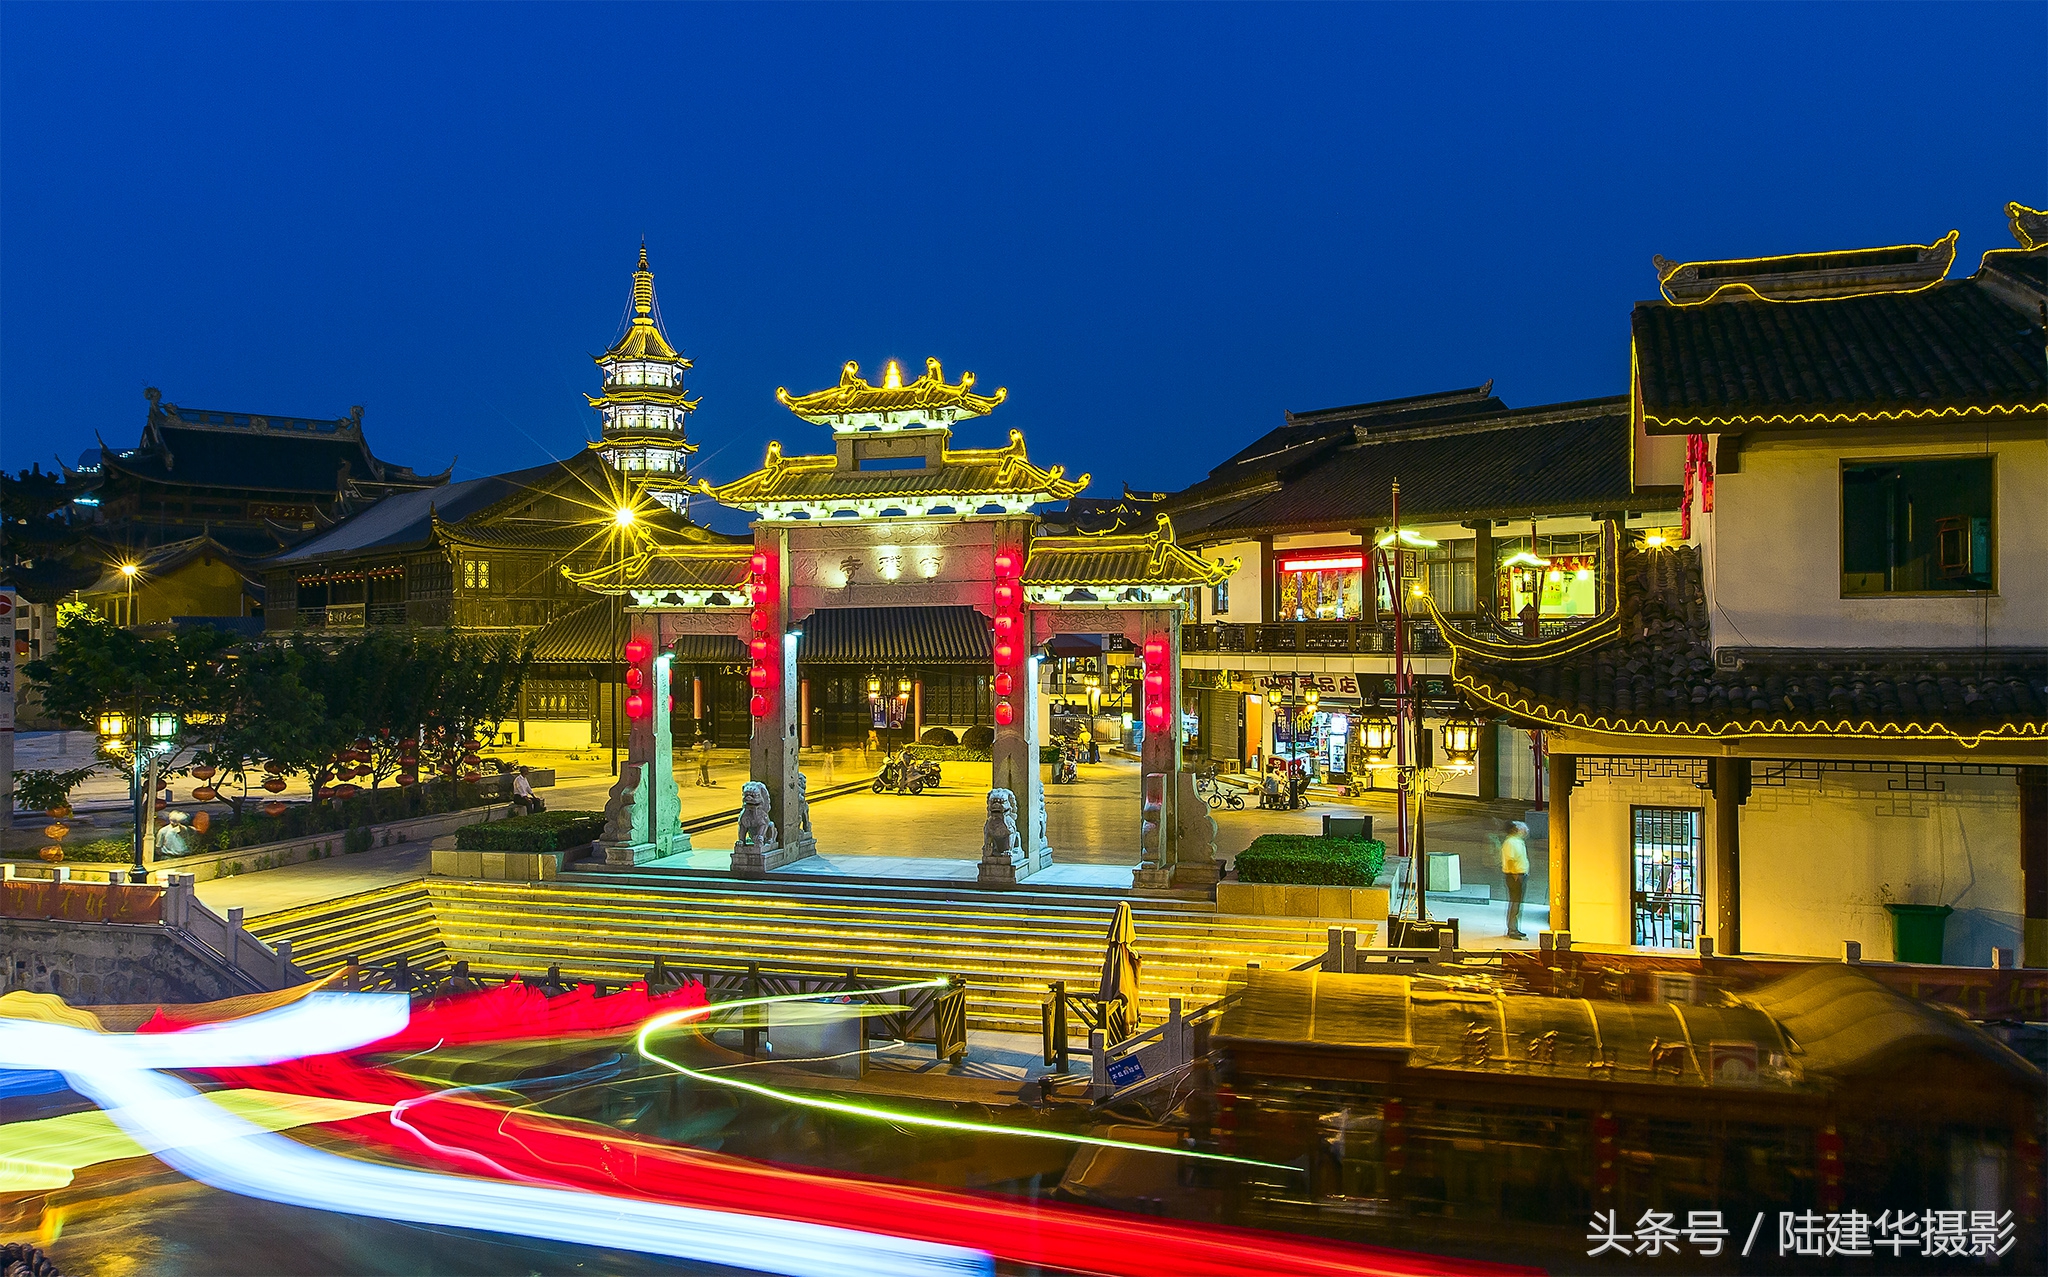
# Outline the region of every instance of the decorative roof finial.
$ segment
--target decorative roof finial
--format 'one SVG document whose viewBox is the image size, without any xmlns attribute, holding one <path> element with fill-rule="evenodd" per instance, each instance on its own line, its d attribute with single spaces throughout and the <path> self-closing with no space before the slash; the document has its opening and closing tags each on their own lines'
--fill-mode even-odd
<svg viewBox="0 0 2048 1277">
<path fill-rule="evenodd" d="M 640 247 L 639 255 L 638 270 L 643 271 L 649 270 L 648 256 L 646 243 L 644 237 Z"/>
<path fill-rule="evenodd" d="M 900 367 L 896 361 L 892 360 L 887 362 L 883 389 L 900 389 L 902 385 L 902 375 Z"/>
</svg>

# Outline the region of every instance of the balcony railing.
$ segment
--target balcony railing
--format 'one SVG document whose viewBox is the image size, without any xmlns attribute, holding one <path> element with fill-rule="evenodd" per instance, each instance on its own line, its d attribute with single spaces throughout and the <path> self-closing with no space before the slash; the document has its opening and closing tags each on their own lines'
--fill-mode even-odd
<svg viewBox="0 0 2048 1277">
<path fill-rule="evenodd" d="M 1392 654 L 1395 648 L 1393 621 L 1379 622 L 1287 622 L 1262 624 L 1210 623 L 1183 626 L 1183 651 L 1191 653 L 1274 654 L 1324 656 Z M 1417 655 L 1444 654 L 1449 650 L 1431 622 L 1408 622 L 1409 652 Z"/>
<path fill-rule="evenodd" d="M 1391 619 L 1375 622 L 1308 621 L 1255 624 L 1219 622 L 1183 626 L 1183 651 L 1191 653 L 1277 654 L 1302 656 L 1393 655 L 1395 626 Z M 1450 649 L 1434 622 L 1411 619 L 1408 623 L 1408 653 L 1419 656 L 1447 655 Z M 1488 627 L 1483 619 L 1475 617 L 1448 617 L 1461 631 L 1511 638 L 1523 637 L 1519 626 Z M 1581 627 L 1593 618 L 1548 618 L 1541 623 L 1541 637 L 1546 638 Z"/>
</svg>

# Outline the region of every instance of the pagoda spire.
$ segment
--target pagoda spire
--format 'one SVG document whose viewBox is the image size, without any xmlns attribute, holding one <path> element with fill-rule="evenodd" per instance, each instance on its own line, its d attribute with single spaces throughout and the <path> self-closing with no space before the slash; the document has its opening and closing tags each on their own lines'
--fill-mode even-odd
<svg viewBox="0 0 2048 1277">
<path fill-rule="evenodd" d="M 633 278 L 632 314 L 625 334 L 604 354 L 595 358 L 604 375 L 603 395 L 585 398 L 603 417 L 602 439 L 594 445 L 610 463 L 663 503 L 680 510 L 685 502 L 686 456 L 696 449 L 685 437 L 685 418 L 698 404 L 684 392 L 684 373 L 693 365 L 672 346 L 661 327 L 646 242 L 643 237 Z"/>
</svg>

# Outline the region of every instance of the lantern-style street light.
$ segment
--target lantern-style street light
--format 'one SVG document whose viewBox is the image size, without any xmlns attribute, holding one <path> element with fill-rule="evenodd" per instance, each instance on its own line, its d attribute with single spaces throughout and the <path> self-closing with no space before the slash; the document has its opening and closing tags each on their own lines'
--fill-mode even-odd
<svg viewBox="0 0 2048 1277">
<path fill-rule="evenodd" d="M 146 880 L 145 840 L 153 823 L 160 763 L 176 751 L 180 724 L 177 714 L 161 710 L 146 715 L 111 709 L 100 714 L 98 724 L 103 746 L 110 752 L 129 755 L 134 816 L 133 869 L 137 884 Z"/>
</svg>

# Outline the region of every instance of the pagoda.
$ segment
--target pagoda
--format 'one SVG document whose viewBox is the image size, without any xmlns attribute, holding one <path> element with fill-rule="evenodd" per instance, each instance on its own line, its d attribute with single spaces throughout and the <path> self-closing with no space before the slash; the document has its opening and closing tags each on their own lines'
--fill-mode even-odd
<svg viewBox="0 0 2048 1277">
<path fill-rule="evenodd" d="M 678 353 L 663 332 L 646 247 L 643 242 L 634 276 L 631 315 L 626 332 L 609 350 L 593 359 L 603 371 L 603 395 L 585 398 L 603 417 L 601 439 L 592 445 L 615 470 L 655 500 L 680 514 L 688 503 L 687 456 L 697 448 L 686 439 L 686 417 L 700 402 L 686 397 L 683 374 L 694 365 Z"/>
</svg>

